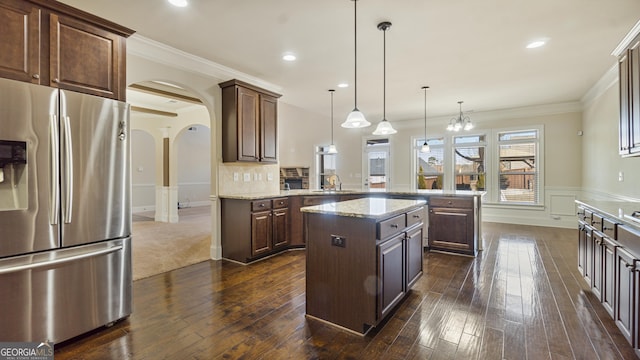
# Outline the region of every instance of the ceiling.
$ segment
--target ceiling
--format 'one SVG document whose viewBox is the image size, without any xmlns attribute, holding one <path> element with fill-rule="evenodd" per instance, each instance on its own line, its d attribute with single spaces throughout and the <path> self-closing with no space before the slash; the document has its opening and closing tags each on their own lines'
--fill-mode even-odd
<svg viewBox="0 0 640 360">
<path fill-rule="evenodd" d="M 358 0 L 357 5 L 357 73 L 358 107 L 373 124 L 383 117 L 383 32 L 377 29 L 377 23 L 386 20 L 393 24 L 386 34 L 386 117 L 390 122 L 423 118 L 425 97 L 420 87 L 428 84 L 428 117 L 457 114 L 459 100 L 464 100 L 463 110 L 483 111 L 577 101 L 617 62 L 611 52 L 640 18 L 640 0 L 535 0 L 456 0 Z M 237 70 L 275 85 L 283 95 L 281 101 L 321 114 L 330 114 L 329 88 L 336 88 L 334 113 L 337 119 L 344 118 L 354 105 L 354 2 L 347 0 L 302 1 L 298 0 L 190 0 L 187 8 L 175 8 L 165 0 L 60 0 L 65 3 L 136 30 L 137 34 Z M 548 39 L 547 45 L 536 49 L 525 49 L 527 43 L 540 38 Z M 285 62 L 281 58 L 285 52 L 296 53 L 297 61 Z M 351 85 L 341 90 L 335 87 L 343 81 Z"/>
</svg>

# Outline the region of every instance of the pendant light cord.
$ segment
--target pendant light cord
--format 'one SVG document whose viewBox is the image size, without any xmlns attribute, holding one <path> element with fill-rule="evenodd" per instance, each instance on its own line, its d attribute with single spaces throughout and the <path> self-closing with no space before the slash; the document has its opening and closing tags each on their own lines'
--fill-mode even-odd
<svg viewBox="0 0 640 360">
<path fill-rule="evenodd" d="M 427 138 L 426 123 L 427 122 L 426 117 L 426 95 L 428 87 L 424 86 L 426 87 L 423 87 L 424 91 L 424 123 L 425 139 L 425 143 L 427 142 Z"/>
<path fill-rule="evenodd" d="M 333 112 L 334 104 L 333 100 L 334 92 L 336 90 L 331 89 L 329 91 L 331 95 L 331 145 L 335 144 L 334 143 L 333 141 L 334 137 L 334 128 L 333 130 L 334 125 L 334 121 Z"/>
<path fill-rule="evenodd" d="M 359 0 L 353 0 L 354 2 L 354 109 L 357 109 L 357 1 Z"/>
<path fill-rule="evenodd" d="M 386 121 L 386 32 L 387 28 L 385 27 L 383 30 L 383 117 L 382 121 Z"/>
</svg>

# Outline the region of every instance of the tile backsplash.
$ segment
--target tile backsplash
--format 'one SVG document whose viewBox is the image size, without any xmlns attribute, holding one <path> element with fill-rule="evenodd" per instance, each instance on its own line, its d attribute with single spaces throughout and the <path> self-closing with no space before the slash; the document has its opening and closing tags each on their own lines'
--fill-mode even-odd
<svg viewBox="0 0 640 360">
<path fill-rule="evenodd" d="M 236 163 L 226 163 L 218 165 L 219 195 L 252 194 L 279 193 L 279 178 L 280 176 L 278 164 L 267 165 L 263 165 Z"/>
</svg>

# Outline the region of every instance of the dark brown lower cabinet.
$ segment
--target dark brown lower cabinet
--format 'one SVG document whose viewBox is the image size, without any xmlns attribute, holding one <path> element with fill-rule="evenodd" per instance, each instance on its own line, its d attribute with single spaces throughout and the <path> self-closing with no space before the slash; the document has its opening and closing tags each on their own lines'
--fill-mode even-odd
<svg viewBox="0 0 640 360">
<path fill-rule="evenodd" d="M 602 261 L 602 289 L 600 299 L 603 306 L 613 319 L 614 316 L 615 282 L 615 275 L 616 253 L 617 246 L 614 241 L 605 237 L 603 240 Z"/>
<path fill-rule="evenodd" d="M 583 277 L 585 274 L 585 264 L 587 260 L 586 253 L 587 229 L 585 223 L 579 223 L 578 244 L 578 262 L 577 264 L 579 272 Z"/>
<path fill-rule="evenodd" d="M 411 288 L 415 282 L 419 279 L 423 272 L 423 243 L 422 245 L 423 232 L 422 227 L 419 226 L 407 231 L 406 240 L 406 244 L 407 254 L 406 258 L 407 262 L 407 288 Z"/>
<path fill-rule="evenodd" d="M 255 257 L 272 250 L 272 224 L 271 211 L 258 212 L 251 214 L 251 255 Z"/>
<path fill-rule="evenodd" d="M 583 276 L 585 280 L 589 286 L 593 287 L 593 281 L 592 277 L 593 273 L 593 269 L 594 245 L 593 232 L 591 228 L 587 226 L 585 229 L 585 246 L 586 244 L 585 252 L 584 271 Z"/>
<path fill-rule="evenodd" d="M 431 197 L 429 200 L 429 234 L 428 238 L 429 248 L 433 250 L 439 250 L 476 256 L 477 252 L 477 234 L 476 227 L 478 223 L 475 198 L 437 197 Z"/>
<path fill-rule="evenodd" d="M 591 237 L 592 243 L 592 247 L 593 255 L 591 264 L 592 264 L 591 280 L 591 284 L 592 292 L 598 299 L 602 302 L 603 271 L 603 264 L 604 246 L 603 235 L 599 233 L 594 231 Z"/>
<path fill-rule="evenodd" d="M 616 324 L 629 343 L 636 347 L 638 345 L 635 337 L 636 325 L 636 310 L 637 306 L 636 302 L 637 290 L 636 260 L 632 254 L 621 247 L 618 247 L 616 253 L 615 279 L 616 284 L 615 303 L 615 314 L 614 319 Z"/>
<path fill-rule="evenodd" d="M 379 311 L 378 318 L 382 318 L 387 315 L 400 300 L 405 296 L 406 290 L 406 284 L 404 279 L 405 271 L 405 245 L 406 243 L 405 234 L 401 234 L 378 246 L 379 259 L 380 295 L 378 298 L 379 305 L 378 306 Z"/>
<path fill-rule="evenodd" d="M 221 238 L 223 258 L 246 263 L 274 253 L 288 246 L 289 242 L 289 221 L 288 198 L 274 198 L 272 199 L 249 200 L 235 199 L 222 199 L 221 204 Z"/>
</svg>

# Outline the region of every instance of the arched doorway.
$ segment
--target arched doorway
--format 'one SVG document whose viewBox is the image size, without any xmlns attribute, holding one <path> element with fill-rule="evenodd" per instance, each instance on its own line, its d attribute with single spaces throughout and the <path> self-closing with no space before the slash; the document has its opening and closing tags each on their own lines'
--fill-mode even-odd
<svg viewBox="0 0 640 360">
<path fill-rule="evenodd" d="M 209 198 L 211 187 L 211 136 L 209 111 L 195 95 L 182 87 L 165 82 L 146 81 L 130 85 L 127 91 L 127 98 L 131 106 L 132 160 L 133 242 L 133 274 L 134 280 L 210 259 L 211 229 L 211 207 Z"/>
</svg>

